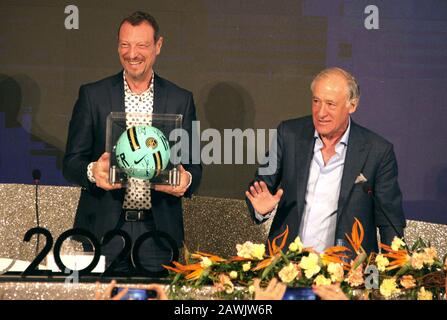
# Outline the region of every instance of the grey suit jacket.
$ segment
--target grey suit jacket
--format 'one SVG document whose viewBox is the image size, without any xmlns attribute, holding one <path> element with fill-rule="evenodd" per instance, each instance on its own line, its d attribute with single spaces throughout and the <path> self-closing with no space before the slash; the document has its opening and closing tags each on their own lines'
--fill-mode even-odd
<svg viewBox="0 0 447 320">
<path fill-rule="evenodd" d="M 398 173 L 397 164 L 392 144 L 376 134 L 367 129 L 362 127 L 351 121 L 351 126 L 347 152 L 344 167 L 338 204 L 336 232 L 335 240 L 342 239 L 346 241 L 345 233 L 350 235 L 355 218 L 359 219 L 364 226 L 365 232 L 363 247 L 367 252 L 377 251 L 378 247 L 376 227 L 380 229 L 381 242 L 389 244 L 396 234 L 378 206 L 379 201 L 401 235 L 405 226 L 405 220 L 402 205 L 402 196 L 398 183 Z M 281 186 L 284 192 L 270 230 L 269 239 L 272 239 L 289 227 L 289 234 L 288 243 L 292 242 L 299 232 L 304 209 L 306 192 L 315 140 L 314 135 L 315 130 L 311 116 L 281 122 L 277 130 L 277 148 L 276 157 L 271 157 L 271 161 L 276 161 L 277 169 L 269 175 L 259 175 L 259 168 L 254 180 L 263 180 L 273 194 Z M 363 184 L 355 184 L 356 177 L 361 173 L 366 177 L 374 192 L 375 200 L 362 190 Z M 260 221 L 254 217 L 254 211 L 250 201 L 246 199 L 248 207 L 255 221 Z"/>
</svg>

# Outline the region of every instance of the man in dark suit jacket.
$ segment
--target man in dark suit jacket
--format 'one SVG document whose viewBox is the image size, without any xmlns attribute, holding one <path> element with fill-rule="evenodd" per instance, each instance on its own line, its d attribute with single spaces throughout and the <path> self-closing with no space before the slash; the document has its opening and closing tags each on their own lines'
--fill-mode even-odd
<svg viewBox="0 0 447 320">
<path fill-rule="evenodd" d="M 122 21 L 119 31 L 119 57 L 125 71 L 91 84 L 81 86 L 70 124 L 66 150 L 63 166 L 63 173 L 67 180 L 82 186 L 81 193 L 74 226 L 92 231 L 99 240 L 108 231 L 126 226 L 125 231 L 130 233 L 133 240 L 146 231 L 156 230 L 163 231 L 170 235 L 181 248 L 184 236 L 181 196 L 191 197 L 200 183 L 202 168 L 200 164 L 193 164 L 190 155 L 189 162 L 180 166 L 180 185 L 175 187 L 162 185 L 157 185 L 141 197 L 148 197 L 149 207 L 122 208 L 126 190 L 119 184 L 109 184 L 109 154 L 105 153 L 106 133 L 106 119 L 110 112 L 126 112 L 129 107 L 127 97 L 138 98 L 155 114 L 183 114 L 182 126 L 192 138 L 192 122 L 197 118 L 192 94 L 155 74 L 152 69 L 156 57 L 160 52 L 163 38 L 158 35 L 158 25 L 153 17 L 143 12 L 136 12 Z M 108 254 L 111 258 L 120 251 L 122 244 L 118 241 Z M 134 209 L 143 213 L 131 216 L 125 209 Z"/>
<path fill-rule="evenodd" d="M 269 236 L 271 240 L 289 227 L 288 244 L 299 235 L 305 246 L 314 246 L 321 251 L 330 246 L 346 242 L 345 233 L 350 234 L 355 218 L 359 219 L 365 230 L 363 248 L 368 252 L 377 251 L 378 247 L 376 227 L 380 230 L 381 242 L 390 244 L 394 236 L 402 236 L 405 225 L 405 220 L 402 208 L 402 197 L 398 182 L 397 164 L 392 144 L 369 130 L 358 125 L 349 116 L 356 110 L 360 96 L 359 89 L 354 77 L 344 70 L 337 68 L 331 68 L 323 71 L 314 78 L 311 87 L 313 95 L 311 116 L 285 121 L 280 124 L 277 131 L 277 146 L 270 151 L 270 164 L 274 162 L 276 169 L 268 174 L 260 175 L 258 170 L 255 181 L 246 193 L 248 207 L 255 221 L 260 223 L 268 220 L 271 215 L 275 213 Z M 364 191 L 366 184 L 374 193 L 374 198 Z M 387 216 L 380 209 L 381 204 Z"/>
</svg>

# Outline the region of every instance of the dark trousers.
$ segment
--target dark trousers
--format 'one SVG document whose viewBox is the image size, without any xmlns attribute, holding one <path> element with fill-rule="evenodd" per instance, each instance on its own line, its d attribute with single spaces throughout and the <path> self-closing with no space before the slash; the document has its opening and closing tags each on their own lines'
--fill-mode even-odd
<svg viewBox="0 0 447 320">
<path fill-rule="evenodd" d="M 158 272 L 164 270 L 161 264 L 169 265 L 172 258 L 172 253 L 169 244 L 163 240 L 156 238 L 148 238 L 141 246 L 138 254 L 143 267 L 150 272 Z M 132 248 L 138 238 L 146 232 L 154 231 L 156 228 L 155 224 L 153 220 L 129 222 L 121 218 L 116 228 L 124 231 L 129 234 L 132 240 Z M 118 256 L 122 249 L 124 244 L 120 237 L 116 236 L 106 245 L 102 247 L 102 251 L 106 258 L 106 268 L 110 265 L 114 259 Z M 130 254 L 123 262 L 122 260 L 115 270 L 115 272 L 131 275 L 135 272 Z"/>
</svg>

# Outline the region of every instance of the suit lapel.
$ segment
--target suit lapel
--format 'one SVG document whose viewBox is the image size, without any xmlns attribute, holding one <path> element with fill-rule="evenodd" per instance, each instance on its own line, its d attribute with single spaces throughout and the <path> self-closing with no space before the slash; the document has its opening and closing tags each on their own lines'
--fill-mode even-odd
<svg viewBox="0 0 447 320">
<path fill-rule="evenodd" d="M 167 89 L 166 88 L 162 80 L 158 75 L 154 73 L 154 96 L 153 113 L 156 114 L 166 114 Z"/>
<path fill-rule="evenodd" d="M 295 152 L 297 179 L 297 196 L 298 202 L 297 207 L 298 209 L 299 221 L 301 221 L 302 214 L 304 209 L 306 193 L 310 169 L 311 163 L 313 156 L 314 143 L 315 143 L 314 135 L 315 129 L 312 124 L 312 120 L 310 117 L 310 121 L 306 128 L 300 137 L 296 137 L 298 141 L 296 147 Z"/>
<path fill-rule="evenodd" d="M 124 95 L 124 87 L 123 72 L 121 72 L 115 76 L 112 81 L 112 86 L 109 90 L 110 96 L 110 100 L 111 112 L 125 112 Z"/>
<path fill-rule="evenodd" d="M 338 218 L 343 213 L 344 207 L 355 182 L 356 177 L 361 173 L 369 151 L 369 142 L 365 139 L 355 123 L 351 119 L 351 127 L 347 152 L 345 160 L 340 193 L 338 204 Z"/>
</svg>

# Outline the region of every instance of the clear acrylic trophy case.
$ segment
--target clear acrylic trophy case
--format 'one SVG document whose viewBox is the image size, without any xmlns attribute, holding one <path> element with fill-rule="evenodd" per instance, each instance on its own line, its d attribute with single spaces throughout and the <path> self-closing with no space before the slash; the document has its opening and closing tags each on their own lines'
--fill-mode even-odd
<svg viewBox="0 0 447 320">
<path fill-rule="evenodd" d="M 173 130 L 178 130 L 182 128 L 182 114 L 158 114 L 136 113 L 112 112 L 107 116 L 106 141 L 106 152 L 110 152 L 110 164 L 109 181 L 111 184 L 120 183 L 126 188 L 130 178 L 134 178 L 148 181 L 152 184 L 176 185 L 180 185 L 180 175 L 177 167 L 178 163 L 173 163 L 173 157 L 171 157 L 171 147 L 177 142 L 169 140 L 170 135 Z"/>
</svg>

